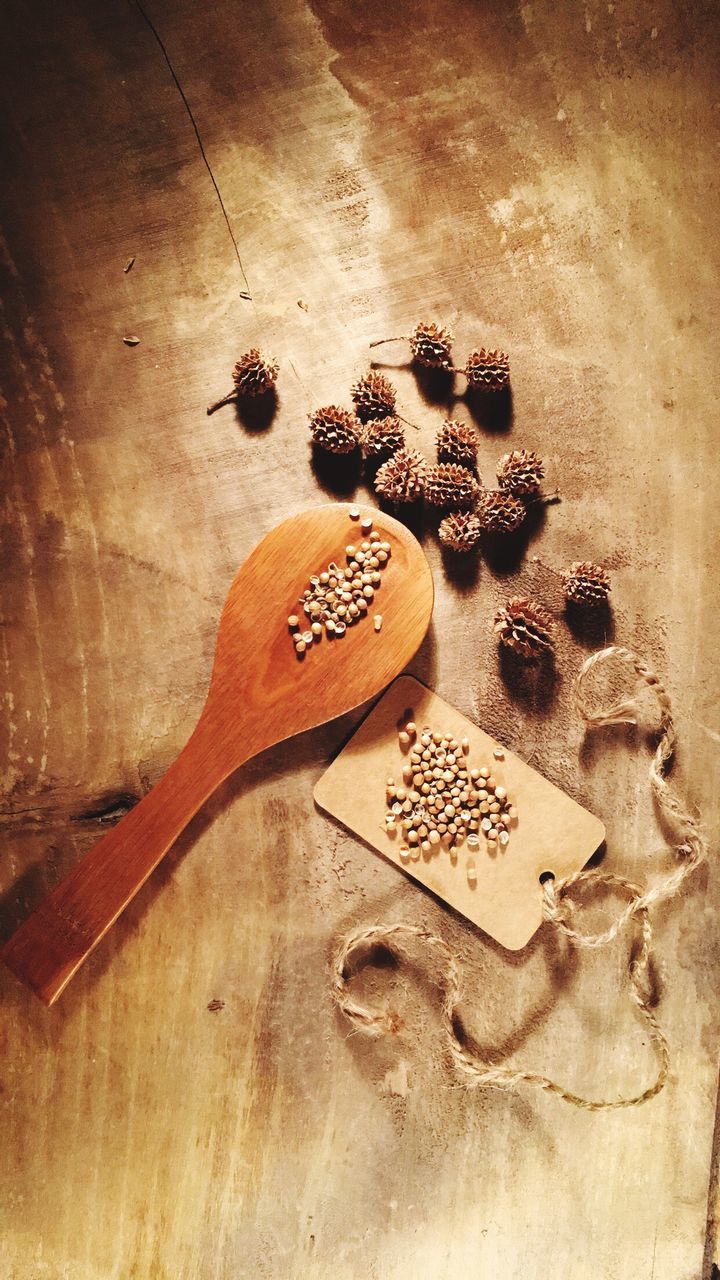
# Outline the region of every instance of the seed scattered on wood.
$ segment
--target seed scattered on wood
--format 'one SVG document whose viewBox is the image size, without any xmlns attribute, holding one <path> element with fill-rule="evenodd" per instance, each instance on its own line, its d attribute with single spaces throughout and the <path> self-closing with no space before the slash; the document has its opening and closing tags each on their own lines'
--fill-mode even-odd
<svg viewBox="0 0 720 1280">
<path fill-rule="evenodd" d="M 134 335 L 125 335 L 122 340 L 124 344 L 133 347 L 138 345 L 141 340 L 138 336 Z"/>
<path fill-rule="evenodd" d="M 360 510 L 356 507 L 351 507 L 349 513 L 350 519 L 355 521 L 360 518 Z"/>
<path fill-rule="evenodd" d="M 501 761 L 505 759 L 505 755 L 504 751 L 500 748 L 494 748 L 493 755 L 496 760 Z"/>
<path fill-rule="evenodd" d="M 124 273 L 126 274 L 130 272 L 136 260 L 135 256 L 133 256 L 128 259 L 123 269 Z"/>
<path fill-rule="evenodd" d="M 374 628 L 375 632 L 380 632 L 382 627 L 383 619 L 382 615 L 374 615 Z"/>
</svg>

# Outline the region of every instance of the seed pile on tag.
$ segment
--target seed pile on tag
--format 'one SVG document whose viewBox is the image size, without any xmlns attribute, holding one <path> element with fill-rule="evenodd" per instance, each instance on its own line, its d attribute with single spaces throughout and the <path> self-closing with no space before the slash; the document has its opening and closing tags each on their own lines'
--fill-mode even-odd
<svg viewBox="0 0 720 1280">
<path fill-rule="evenodd" d="M 509 845 L 511 825 L 517 821 L 517 811 L 504 788 L 492 775 L 489 767 L 469 767 L 469 742 L 425 727 L 419 734 L 414 723 L 409 722 L 398 733 L 399 748 L 409 757 L 403 766 L 401 783 L 389 776 L 386 786 L 387 811 L 385 818 L 386 830 L 391 837 L 400 832 L 404 841 L 399 853 L 403 860 L 419 860 L 421 855 L 428 859 L 446 849 L 455 862 L 459 846 L 466 844 L 468 852 L 478 850 L 483 836 L 491 853 Z M 468 861 L 467 874 L 471 884 L 476 879 L 474 862 Z"/>
<path fill-rule="evenodd" d="M 381 584 L 381 575 L 391 555 L 391 544 L 372 528 L 373 522 L 369 516 L 360 520 L 360 531 L 364 538 L 357 544 L 350 544 L 345 548 L 346 568 L 342 567 L 332 560 L 322 573 L 310 577 L 309 585 L 299 600 L 309 624 L 306 630 L 301 630 L 301 621 L 298 615 L 292 613 L 287 619 L 296 654 L 302 658 L 310 646 L 321 641 L 323 635 L 330 639 L 343 639 L 349 626 L 354 625 L 367 615 Z M 382 615 L 374 614 L 374 630 L 377 634 L 382 628 Z M 350 519 L 357 519 L 360 514 L 352 510 Z"/>
</svg>

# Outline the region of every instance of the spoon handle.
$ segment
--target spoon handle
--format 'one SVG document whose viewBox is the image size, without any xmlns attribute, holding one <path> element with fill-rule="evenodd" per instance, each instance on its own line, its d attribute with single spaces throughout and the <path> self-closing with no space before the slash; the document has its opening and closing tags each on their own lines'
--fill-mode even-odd
<svg viewBox="0 0 720 1280">
<path fill-rule="evenodd" d="M 231 771 L 212 730 L 211 720 L 204 715 L 181 753 L 153 789 L 116 825 L 88 853 L 13 934 L 0 952 L 3 962 L 49 1006 L 57 999 L 70 979 L 112 925 L 207 798 Z"/>
</svg>

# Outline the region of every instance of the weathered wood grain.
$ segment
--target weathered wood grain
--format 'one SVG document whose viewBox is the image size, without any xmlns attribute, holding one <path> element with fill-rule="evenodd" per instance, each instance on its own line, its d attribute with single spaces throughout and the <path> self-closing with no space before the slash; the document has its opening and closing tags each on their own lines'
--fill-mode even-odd
<svg viewBox="0 0 720 1280">
<path fill-rule="evenodd" d="M 509 589 L 529 590 L 560 611 L 556 581 L 537 564 L 593 556 L 612 570 L 616 638 L 645 652 L 669 682 L 682 738 L 677 774 L 717 830 L 717 685 L 713 652 L 717 458 L 713 404 L 717 399 L 717 16 L 713 5 L 501 3 L 346 4 L 341 0 L 200 6 L 155 0 L 148 6 L 193 111 L 240 250 L 252 302 L 184 106 L 154 36 L 134 5 L 10 3 L 0 61 L 3 112 L 2 603 L 3 935 L 96 839 L 102 819 L 147 791 L 186 740 L 203 703 L 225 586 L 254 543 L 278 520 L 327 496 L 365 494 L 357 475 L 311 467 L 304 415 L 318 404 L 344 400 L 372 341 L 431 317 L 454 325 L 459 357 L 479 343 L 508 346 L 512 361 L 512 412 L 483 425 L 480 469 L 487 480 L 508 442 L 539 450 L 564 501 L 540 514 L 514 559 L 494 554 L 463 575 L 444 563 L 431 532 L 424 539 L 439 591 L 433 630 L 412 670 L 606 822 L 609 866 L 644 881 L 668 865 L 647 796 L 644 727 L 581 738 L 569 701 L 569 680 L 596 638 L 563 628 L 553 688 L 520 688 L 499 660 L 488 618 Z M 715 1103 L 718 1036 L 717 885 L 710 873 L 656 919 L 658 978 L 674 1062 L 670 1087 L 638 1112 L 588 1118 L 549 1099 L 455 1092 L 432 1050 L 439 1042 L 431 974 L 380 969 L 360 981 L 403 998 L 410 1031 L 389 1043 L 348 1038 L 327 997 L 327 961 L 333 935 L 364 920 L 423 919 L 455 946 L 468 970 L 467 1024 L 481 1043 L 577 1086 L 622 1087 L 652 1065 L 625 1001 L 622 951 L 566 958 L 543 936 L 517 957 L 490 946 L 313 811 L 311 787 L 356 721 L 352 717 L 268 753 L 220 791 L 53 1011 L 37 1007 L 8 974 L 2 976 L 2 1270 L 16 1280 L 194 1280 L 195 1276 L 387 1280 L 465 1275 L 694 1280 L 703 1270 Z M 255 343 L 282 362 L 276 417 L 265 426 L 229 408 L 205 417 L 240 352 Z M 399 401 L 427 451 L 446 403 L 399 367 Z"/>
</svg>

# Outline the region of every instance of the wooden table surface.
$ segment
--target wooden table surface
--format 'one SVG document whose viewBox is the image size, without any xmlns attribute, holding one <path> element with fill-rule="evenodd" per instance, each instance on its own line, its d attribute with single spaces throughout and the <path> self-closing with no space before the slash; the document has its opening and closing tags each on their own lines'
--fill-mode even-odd
<svg viewBox="0 0 720 1280">
<path fill-rule="evenodd" d="M 418 1 L 415 5 L 299 0 L 262 3 L 77 0 L 72 6 L 9 0 L 0 57 L 5 181 L 2 186 L 2 663 L 1 936 L 163 772 L 190 732 L 206 694 L 218 614 L 233 572 L 262 534 L 280 519 L 335 494 L 369 499 L 358 473 L 311 466 L 305 415 L 318 404 L 346 400 L 372 340 L 432 318 L 452 325 L 460 358 L 476 345 L 505 346 L 512 356 L 512 411 L 481 423 L 480 470 L 487 480 L 507 447 L 537 448 L 563 500 L 534 519 L 521 555 L 495 557 L 460 575 L 444 564 L 432 530 L 424 538 L 438 593 L 432 630 L 410 670 L 605 820 L 608 867 L 646 883 L 672 865 L 650 805 L 646 732 L 602 731 L 584 742 L 571 705 L 571 677 L 599 637 L 559 628 L 556 681 L 534 690 L 517 682 L 499 661 L 490 615 L 507 594 L 526 590 L 560 611 L 557 583 L 541 566 L 592 556 L 612 570 L 615 638 L 640 650 L 668 682 L 681 740 L 675 775 L 717 834 L 717 429 L 718 18 L 713 4 Z M 602 952 L 561 957 L 545 930 L 520 954 L 502 951 L 313 809 L 311 787 L 359 718 L 352 715 L 271 752 L 233 778 L 196 821 L 56 1007 L 47 1010 L 2 972 L 0 1271 L 13 1280 L 436 1280 L 486 1276 L 496 1280 L 690 1280 L 711 1274 L 715 1255 L 713 1150 L 720 1023 L 717 878 L 707 869 L 655 917 L 659 1014 L 671 1039 L 672 1078 L 662 1095 L 635 1111 L 588 1115 L 538 1093 L 462 1092 L 444 1061 L 432 965 L 365 972 L 358 990 L 400 1000 L 407 1028 L 387 1041 L 355 1036 L 330 1003 L 328 966 L 335 939 L 354 924 L 422 920 L 453 945 L 466 965 L 466 1025 L 487 1052 L 548 1072 L 591 1097 L 637 1090 L 652 1077 L 651 1049 L 626 996 L 627 938 Z M 281 368 L 274 419 L 204 408 L 228 387 L 232 362 L 252 344 L 277 354 Z M 387 349 L 402 408 L 427 452 L 444 410 L 416 380 L 400 347 Z"/>
</svg>

